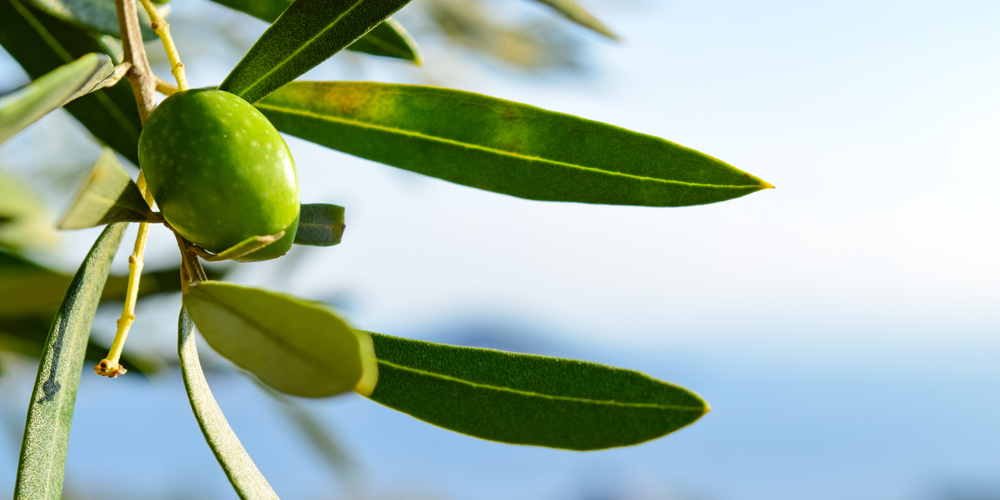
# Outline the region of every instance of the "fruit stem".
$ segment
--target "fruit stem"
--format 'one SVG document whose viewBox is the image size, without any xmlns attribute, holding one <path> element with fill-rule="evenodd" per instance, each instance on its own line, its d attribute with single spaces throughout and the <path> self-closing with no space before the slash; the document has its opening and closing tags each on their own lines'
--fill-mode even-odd
<svg viewBox="0 0 1000 500">
<path fill-rule="evenodd" d="M 155 77 L 156 83 L 156 90 L 161 93 L 165 95 L 169 96 L 180 91 L 178 87 L 170 83 L 165 81 L 157 76 Z"/>
<path fill-rule="evenodd" d="M 188 90 L 188 86 L 183 63 L 181 61 L 179 54 L 170 34 L 169 25 L 150 0 L 140 0 L 144 8 L 147 12 L 150 18 L 152 27 L 156 33 L 161 39 L 167 54 L 171 67 L 171 72 L 174 76 L 181 91 Z"/>
<path fill-rule="evenodd" d="M 95 373 L 112 378 L 125 373 L 126 369 L 119 365 L 120 356 L 131 326 L 135 319 L 135 308 L 143 265 L 143 259 L 150 223 L 140 223 L 133 253 L 129 258 L 129 274 L 125 304 L 121 318 L 117 322 L 117 332 L 107 357 L 94 367 Z M 137 184 L 146 202 L 152 207 L 153 199 L 148 190 L 143 173 L 139 173 Z"/>
<path fill-rule="evenodd" d="M 187 293 L 189 286 L 196 284 L 207 279 L 205 272 L 197 256 L 191 248 L 195 246 L 178 233 L 174 232 L 181 252 L 182 261 L 181 270 L 181 277 L 182 293 Z"/>
</svg>

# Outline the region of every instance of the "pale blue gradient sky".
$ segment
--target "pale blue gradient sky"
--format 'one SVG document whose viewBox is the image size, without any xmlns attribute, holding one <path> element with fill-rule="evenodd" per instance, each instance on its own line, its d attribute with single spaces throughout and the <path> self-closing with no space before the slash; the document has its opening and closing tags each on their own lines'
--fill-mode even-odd
<svg viewBox="0 0 1000 500">
<path fill-rule="evenodd" d="M 533 202 L 469 189 L 360 160 L 291 138 L 305 201 L 346 205 L 348 228 L 342 246 L 295 251 L 302 264 L 290 271 L 286 261 L 252 264 L 233 278 L 318 299 L 339 299 L 355 326 L 386 333 L 432 338 L 447 325 L 484 319 L 554 340 L 556 353 L 634 368 L 699 390 L 715 408 L 702 422 L 678 434 L 641 447 L 587 454 L 504 446 L 458 436 L 349 396 L 315 406 L 340 432 L 368 469 L 376 492 L 419 486 L 450 498 L 570 499 L 603 488 L 636 493 L 616 498 L 675 498 L 677 492 L 718 499 L 931 499 L 948 482 L 1000 484 L 998 332 L 1000 328 L 1000 140 L 1000 3 L 996 2 L 700 1 L 585 3 L 626 39 L 620 46 L 591 39 L 594 76 L 529 81 L 457 61 L 428 39 L 425 69 L 378 61 L 357 68 L 332 64 L 317 68 L 312 77 L 411 82 L 433 73 L 441 84 L 567 112 L 663 137 L 714 155 L 773 183 L 779 189 L 716 205 L 678 209 L 592 206 Z M 176 379 L 146 385 L 84 377 L 69 467 L 72 481 L 171 486 L 178 471 L 220 495 L 228 488 L 193 424 Z M 253 456 L 286 498 L 317 498 L 336 489 L 336 481 L 317 467 L 249 385 L 222 380 L 212 387 Z M 118 478 L 87 455 L 116 424 L 123 449 L 142 449 L 157 468 L 130 463 Z M 166 314 L 141 310 L 135 331 L 164 331 L 164 335 L 129 339 L 171 349 L 175 302 Z M 222 52 L 218 69 L 187 64 L 193 85 L 215 85 L 239 56 Z M 167 262 L 176 252 L 170 235 L 158 230 L 151 239 L 150 263 Z M 129 401 L 115 425 L 101 418 L 102 404 Z M 95 236 L 83 231 L 66 237 L 83 253 Z M 0 151 L 0 160 L 31 166 L 12 156 L 17 144 Z M 182 54 L 199 48 L 191 38 L 178 40 Z M 175 0 L 178 13 L 202 3 Z"/>
</svg>

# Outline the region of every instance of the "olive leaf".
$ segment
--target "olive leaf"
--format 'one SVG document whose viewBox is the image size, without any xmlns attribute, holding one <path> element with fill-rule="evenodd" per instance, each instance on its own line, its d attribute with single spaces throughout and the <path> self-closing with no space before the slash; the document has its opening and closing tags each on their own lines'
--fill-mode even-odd
<svg viewBox="0 0 1000 500">
<path fill-rule="evenodd" d="M 89 53 L 71 63 L 63 65 L 15 91 L 0 98 L 0 143 L 4 142 L 42 117 L 76 97 L 88 93 L 114 74 L 114 67 L 109 56 L 103 54 Z"/>
<path fill-rule="evenodd" d="M 29 406 L 19 461 L 14 498 L 20 500 L 50 499 L 57 500 L 61 498 L 64 469 L 76 395 L 91 325 L 114 256 L 125 232 L 126 224 L 114 224 L 107 227 L 96 241 L 71 282 L 49 331 Z"/>
<path fill-rule="evenodd" d="M 500 442 L 576 450 L 592 450 L 631 445 L 658 438 L 693 423 L 710 409 L 699 396 L 684 388 L 657 380 L 638 372 L 586 362 L 484 349 L 450 346 L 371 333 L 378 362 L 379 380 L 369 399 L 440 427 L 481 438 Z"/>
<path fill-rule="evenodd" d="M 612 39 L 616 40 L 619 38 L 602 23 L 579 5 L 573 0 L 534 0 L 552 8 L 569 20 L 579 25 Z"/>
<path fill-rule="evenodd" d="M 12 352 L 25 356 L 40 358 L 44 351 L 49 329 L 53 315 L 27 315 L 11 318 L 0 317 L 0 351 Z M 159 373 L 164 367 L 164 362 L 152 354 L 139 352 L 127 349 L 121 356 L 119 364 L 125 368 L 130 375 L 138 375 L 141 379 Z M 90 337 L 87 342 L 84 358 L 85 363 L 97 364 L 107 356 L 110 346 Z"/>
<path fill-rule="evenodd" d="M 401 25 L 392 18 L 388 18 L 352 44 L 346 47 L 346 50 L 380 56 L 396 58 L 410 61 L 419 65 L 421 61 L 418 47 L 409 34 Z M 220 4 L 245 13 L 272 24 L 292 2 L 288 0 L 213 0 Z"/>
<path fill-rule="evenodd" d="M 357 40 L 405 5 L 410 0 L 295 0 L 264 33 L 221 84 L 218 89 L 230 92 L 252 103 L 262 98 L 308 71 Z"/>
<path fill-rule="evenodd" d="M 422 65 L 422 57 L 418 46 L 411 36 L 400 23 L 389 17 L 362 37 L 347 47 L 346 50 L 373 55 L 405 60 L 418 65 Z"/>
<path fill-rule="evenodd" d="M 32 6 L 57 18 L 85 29 L 93 30 L 99 33 L 116 37 L 120 35 L 115 2 L 104 0 L 25 0 Z M 151 40 L 158 37 L 152 28 L 148 16 L 143 9 L 139 9 L 140 28 L 144 40 Z"/>
<path fill-rule="evenodd" d="M 237 244 L 218 253 L 212 256 L 204 257 L 207 262 L 217 262 L 227 260 L 238 260 L 279 240 L 285 235 L 284 230 L 274 235 L 258 236 L 251 236 Z"/>
<path fill-rule="evenodd" d="M 0 321 L 25 317 L 46 316 L 48 320 L 55 314 L 66 290 L 72 280 L 72 276 L 47 268 L 18 255 L 0 250 Z M 144 271 L 138 288 L 138 298 L 165 293 L 179 292 L 182 288 L 178 267 Z M 127 292 L 128 275 L 110 275 L 107 281 L 100 301 L 123 301 Z M 224 274 L 208 268 L 206 272 L 210 279 L 220 278 Z"/>
<path fill-rule="evenodd" d="M 668 141 L 602 123 L 473 93 L 433 87 L 365 82 L 293 82 L 256 104 L 279 131 L 357 156 L 467 186 L 537 200 L 649 206 L 679 206 L 705 204 L 731 199 L 773 186 L 718 159 Z"/>
<path fill-rule="evenodd" d="M 340 243 L 346 226 L 344 222 L 344 207 L 328 204 L 305 204 L 300 207 L 300 217 L 294 243 L 300 245 L 323 246 L 332 246 Z"/>
<path fill-rule="evenodd" d="M 70 63 L 85 54 L 94 52 L 105 53 L 115 59 L 113 44 L 78 27 L 57 19 L 18 0 L 0 0 L 0 44 L 22 67 L 32 79 L 36 79 L 64 64 Z M 135 99 L 128 81 L 120 81 L 113 85 L 80 97 L 66 104 L 65 108 L 98 139 L 114 149 L 134 164 L 138 165 L 137 155 L 141 124 Z"/>
<path fill-rule="evenodd" d="M 327 397 L 351 390 L 367 395 L 374 386 L 378 375 L 368 334 L 356 332 L 326 306 L 280 293 L 207 280 L 188 288 L 184 295 L 184 304 L 202 335 L 215 350 L 238 366 L 254 374 L 265 384 L 287 394 L 306 397 Z"/>
<path fill-rule="evenodd" d="M 206 440 L 240 498 L 258 500 L 275 499 L 279 498 L 249 456 L 230 426 L 213 396 L 202 369 L 193 332 L 193 325 L 186 309 L 182 308 L 179 319 L 178 351 L 181 364 L 182 376 L 193 412 Z"/>
<path fill-rule="evenodd" d="M 110 149 L 105 149 L 82 188 L 58 225 L 59 229 L 79 229 L 117 222 L 163 222 L 162 218 L 152 211 L 136 185 Z"/>
</svg>

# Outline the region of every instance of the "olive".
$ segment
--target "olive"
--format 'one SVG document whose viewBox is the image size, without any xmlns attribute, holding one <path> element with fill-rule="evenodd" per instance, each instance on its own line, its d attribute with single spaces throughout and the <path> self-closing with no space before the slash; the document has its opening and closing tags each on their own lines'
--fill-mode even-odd
<svg viewBox="0 0 1000 500">
<path fill-rule="evenodd" d="M 230 93 L 213 89 L 196 89 L 176 93 L 164 100 L 151 114 L 142 131 L 139 142 L 139 161 L 149 189 L 167 222 L 189 241 L 216 254 L 250 237 L 286 233 L 279 241 L 236 260 L 253 261 L 272 259 L 285 254 L 293 243 L 298 223 L 300 204 L 294 161 L 285 141 L 264 115 L 244 100 Z"/>
</svg>

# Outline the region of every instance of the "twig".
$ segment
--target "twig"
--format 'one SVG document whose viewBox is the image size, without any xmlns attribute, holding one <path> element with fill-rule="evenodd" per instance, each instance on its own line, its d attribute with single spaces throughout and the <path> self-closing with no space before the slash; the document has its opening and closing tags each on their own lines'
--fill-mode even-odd
<svg viewBox="0 0 1000 500">
<path fill-rule="evenodd" d="M 169 96 L 180 91 L 178 87 L 170 83 L 165 81 L 157 76 L 156 79 L 156 91 L 157 91 L 165 95 Z"/>
<path fill-rule="evenodd" d="M 118 16 L 120 32 L 124 51 L 124 61 L 132 64 L 126 75 L 132 86 L 137 102 L 142 123 L 144 124 L 150 114 L 155 107 L 154 93 L 156 85 L 154 76 L 152 72 L 144 49 L 136 7 L 134 0 L 116 0 L 116 8 Z"/>
<path fill-rule="evenodd" d="M 124 52 L 124 63 L 119 67 L 128 69 L 125 73 L 133 88 L 143 126 L 155 107 L 154 92 L 158 86 L 158 80 L 151 70 L 142 41 L 135 0 L 115 0 Z M 140 223 L 134 250 L 129 259 L 129 273 L 127 295 L 122 315 L 118 322 L 117 332 L 107 358 L 103 359 L 94 369 L 95 373 L 113 378 L 127 371 L 119 365 L 120 356 L 131 326 L 135 318 L 134 314 L 143 264 L 143 257 L 149 229 L 149 223 Z M 185 90 L 187 85 L 183 67 L 169 33 L 169 26 L 148 0 L 142 0 L 153 21 L 153 25 L 166 46 L 180 89 Z M 146 184 L 144 174 L 140 172 L 137 183 L 146 202 L 152 207 L 154 202 Z M 186 274 L 189 280 L 205 274 L 194 257 L 196 269 L 189 263 L 185 265 L 190 269 Z M 182 254 L 187 254 L 185 245 L 181 245 Z"/>
<path fill-rule="evenodd" d="M 147 12 L 151 20 L 151 25 L 154 30 L 161 39 L 171 65 L 171 72 L 174 76 L 181 91 L 188 90 L 188 86 L 183 64 L 169 31 L 169 23 L 161 16 L 159 12 L 150 0 L 140 0 L 144 8 Z"/>
</svg>

